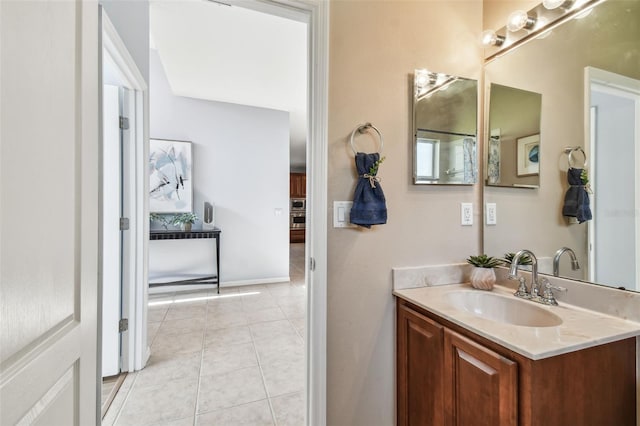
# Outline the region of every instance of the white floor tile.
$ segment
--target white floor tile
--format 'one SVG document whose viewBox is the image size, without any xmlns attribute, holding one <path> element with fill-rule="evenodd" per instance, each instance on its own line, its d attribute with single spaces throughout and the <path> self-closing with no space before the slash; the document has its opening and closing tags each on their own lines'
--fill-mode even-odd
<svg viewBox="0 0 640 426">
<path fill-rule="evenodd" d="M 260 370 L 257 366 L 222 374 L 214 375 L 202 376 L 200 380 L 200 386 L 198 404 L 198 413 L 202 413 L 219 409 L 232 407 L 243 404 L 267 398 Z"/>
<path fill-rule="evenodd" d="M 226 409 L 214 411 L 197 416 L 197 426 L 221 426 L 225 425 L 242 426 L 270 426 L 274 425 L 270 408 L 266 399 Z"/>
</svg>

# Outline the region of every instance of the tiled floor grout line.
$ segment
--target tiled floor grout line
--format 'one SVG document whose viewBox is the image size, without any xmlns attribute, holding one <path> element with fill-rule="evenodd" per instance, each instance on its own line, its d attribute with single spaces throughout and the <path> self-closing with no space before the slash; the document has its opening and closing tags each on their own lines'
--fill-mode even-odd
<svg viewBox="0 0 640 426">
<path fill-rule="evenodd" d="M 196 388 L 196 398 L 194 410 L 193 426 L 197 426 L 197 418 L 199 409 L 200 397 L 200 390 L 202 373 L 203 369 L 204 359 L 205 346 L 206 341 L 209 305 L 208 300 L 205 304 L 205 310 L 203 330 L 202 343 L 200 354 L 200 364 L 198 372 Z"/>
<path fill-rule="evenodd" d="M 265 391 L 267 401 L 271 413 L 272 419 L 274 426 L 277 426 L 277 421 L 275 413 L 266 383 L 266 380 L 262 366 L 262 363 L 255 344 L 255 340 L 252 332 L 249 325 L 249 329 L 252 343 L 255 353 L 259 368 L 262 381 Z"/>
<path fill-rule="evenodd" d="M 251 330 L 251 324 L 246 323 L 251 337 L 251 341 L 256 358 L 258 365 L 262 382 L 265 392 L 265 394 L 271 415 L 272 419 L 274 425 L 276 425 L 276 419 L 275 412 L 271 403 L 264 373 L 258 352 L 255 343 L 255 339 Z M 241 295 L 242 308 L 244 311 L 244 299 Z M 267 293 L 271 295 L 271 293 L 267 289 Z"/>
</svg>

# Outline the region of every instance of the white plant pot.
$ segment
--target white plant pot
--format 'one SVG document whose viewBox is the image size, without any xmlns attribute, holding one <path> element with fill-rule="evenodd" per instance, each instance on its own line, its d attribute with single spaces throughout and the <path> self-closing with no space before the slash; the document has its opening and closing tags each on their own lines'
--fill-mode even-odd
<svg viewBox="0 0 640 426">
<path fill-rule="evenodd" d="M 493 268 L 473 267 L 470 277 L 470 281 L 473 288 L 484 290 L 492 290 L 496 282 L 496 278 L 495 273 Z"/>
</svg>

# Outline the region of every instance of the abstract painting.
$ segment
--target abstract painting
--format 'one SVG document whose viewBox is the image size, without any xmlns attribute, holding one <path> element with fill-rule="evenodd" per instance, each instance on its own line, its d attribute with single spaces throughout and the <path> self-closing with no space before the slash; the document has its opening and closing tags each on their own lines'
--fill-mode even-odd
<svg viewBox="0 0 640 426">
<path fill-rule="evenodd" d="M 192 178 L 192 155 L 191 150 L 192 146 L 191 142 L 157 139 L 150 139 L 149 168 L 150 178 L 149 182 L 150 194 L 150 203 L 149 208 L 151 213 L 167 213 L 192 212 L 192 199 L 193 195 Z"/>
<path fill-rule="evenodd" d="M 493 130 L 489 142 L 488 155 L 487 174 L 488 184 L 496 184 L 500 183 L 500 172 L 501 150 L 501 138 L 499 130 Z"/>
<path fill-rule="evenodd" d="M 540 140 L 540 135 L 538 134 L 533 135 L 516 139 L 517 143 L 517 177 L 530 176 L 534 176 L 539 174 L 540 160 L 539 161 L 540 154 L 539 150 Z"/>
</svg>

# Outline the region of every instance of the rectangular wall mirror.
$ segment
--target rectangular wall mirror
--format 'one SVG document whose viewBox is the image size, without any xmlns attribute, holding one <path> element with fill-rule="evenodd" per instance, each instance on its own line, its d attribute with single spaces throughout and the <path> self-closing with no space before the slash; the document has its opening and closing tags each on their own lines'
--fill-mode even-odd
<svg viewBox="0 0 640 426">
<path fill-rule="evenodd" d="M 477 81 L 441 73 L 432 72 L 423 69 L 414 71 L 414 100 L 413 104 L 414 122 L 414 138 L 413 142 L 414 159 L 413 170 L 414 184 L 471 185 L 477 182 Z"/>
<path fill-rule="evenodd" d="M 552 29 L 546 37 L 535 38 L 485 64 L 486 91 L 493 95 L 497 84 L 536 94 L 540 107 L 539 128 L 508 134 L 517 141 L 515 150 L 521 149 L 520 144 L 535 143 L 535 136 L 539 134 L 537 183 L 524 183 L 538 188 L 527 190 L 502 185 L 505 171 L 500 167 L 500 183 L 484 185 L 484 202 L 497 204 L 497 224 L 484 227 L 484 250 L 488 255 L 499 256 L 525 248 L 532 250 L 538 256 L 541 273 L 554 273 L 554 256 L 563 246 L 574 250 L 580 268 L 574 271 L 569 251 L 561 255 L 556 265 L 559 276 L 640 291 L 640 27 L 640 0 L 609 0 L 597 4 L 588 15 L 579 15 Z M 570 188 L 583 186 L 582 170 L 586 171 L 592 219 L 583 221 L 563 215 L 563 208 L 568 206 L 565 197 Z M 503 144 L 507 138 L 506 124 L 493 122 L 493 111 L 485 113 L 486 159 L 490 157 L 493 139 Z M 500 152 L 500 162 L 513 161 L 517 179 L 532 177 L 518 175 L 518 168 L 525 172 L 536 170 L 516 163 L 521 154 Z M 570 175 L 579 177 L 580 185 L 569 184 Z M 532 154 L 525 145 L 524 155 Z M 488 163 L 487 176 L 492 166 Z"/>
<path fill-rule="evenodd" d="M 491 83 L 489 93 L 489 131 L 488 146 L 486 156 L 486 185 L 527 188 L 539 188 L 539 172 L 540 168 L 539 153 L 541 141 L 540 129 L 541 109 L 541 94 L 512 87 Z"/>
</svg>

